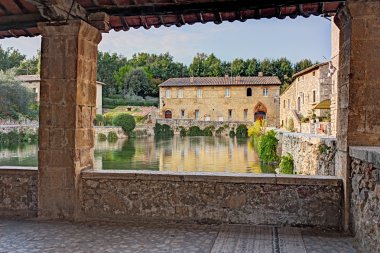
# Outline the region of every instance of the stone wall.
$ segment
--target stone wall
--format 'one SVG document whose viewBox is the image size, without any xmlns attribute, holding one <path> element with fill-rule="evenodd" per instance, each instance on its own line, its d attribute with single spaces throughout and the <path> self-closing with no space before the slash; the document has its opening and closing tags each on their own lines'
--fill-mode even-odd
<svg viewBox="0 0 380 253">
<path fill-rule="evenodd" d="M 341 223 L 341 211 L 342 189 L 340 180 L 334 177 L 319 177 L 272 175 L 264 175 L 193 173 L 136 172 L 130 171 L 117 172 L 99 171 L 82 171 L 82 211 L 84 219 L 137 220 L 157 220 L 162 222 L 167 221 L 221 223 L 238 223 L 304 226 L 317 226 L 327 228 L 339 228 Z"/>
<path fill-rule="evenodd" d="M 38 173 L 37 168 L 23 167 L 0 167 L 0 216 L 19 216 L 28 217 L 37 215 L 37 201 Z"/>
<path fill-rule="evenodd" d="M 228 130 L 223 132 L 228 135 L 230 129 L 233 128 L 236 132 L 237 127 L 242 124 L 247 126 L 248 127 L 254 122 L 248 121 L 231 121 L 227 122 L 221 121 L 201 121 L 190 119 L 157 119 L 156 122 L 160 124 L 166 124 L 170 126 L 174 131 L 175 135 L 180 133 L 180 127 L 184 127 L 186 129 L 190 128 L 192 126 L 197 126 L 201 129 L 203 129 L 210 126 L 214 126 L 215 130 L 216 130 L 221 127 L 226 128 L 224 129 Z"/>
<path fill-rule="evenodd" d="M 109 126 L 94 126 L 95 132 L 96 137 L 101 133 L 106 135 L 107 137 L 110 132 L 115 132 L 117 135 L 119 139 L 124 139 L 128 137 L 124 132 L 121 127 Z"/>
<path fill-rule="evenodd" d="M 351 165 L 352 191 L 351 198 L 350 221 L 351 230 L 360 244 L 365 250 L 365 252 L 371 253 L 380 252 L 380 147 L 350 147 Z"/>
<path fill-rule="evenodd" d="M 331 123 L 329 122 L 309 122 L 305 123 L 301 123 L 301 133 L 314 134 L 318 134 L 331 135 Z"/>
<path fill-rule="evenodd" d="M 28 133 L 33 134 L 38 134 L 38 124 L 36 125 L 0 125 L 0 133 L 7 133 L 15 131 L 20 132 Z"/>
<path fill-rule="evenodd" d="M 335 164 L 336 142 L 336 138 L 321 135 L 317 135 L 300 133 L 278 132 L 280 152 L 281 155 L 291 154 L 294 160 L 294 172 L 298 174 L 331 176 L 335 175 Z"/>
</svg>

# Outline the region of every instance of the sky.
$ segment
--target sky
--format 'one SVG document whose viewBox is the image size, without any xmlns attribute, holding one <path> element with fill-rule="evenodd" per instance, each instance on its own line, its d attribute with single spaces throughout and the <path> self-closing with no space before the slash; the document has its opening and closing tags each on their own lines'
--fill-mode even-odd
<svg viewBox="0 0 380 253">
<path fill-rule="evenodd" d="M 255 58 L 259 59 L 287 57 L 290 61 L 295 62 L 308 57 L 313 61 L 323 61 L 330 56 L 331 22 L 323 17 L 313 17 L 307 18 L 299 17 L 295 19 L 287 18 L 283 20 L 275 19 L 248 20 L 244 22 L 224 22 L 218 26 L 213 23 L 203 24 L 186 25 L 179 28 L 175 26 L 169 27 L 152 28 L 148 30 L 142 29 L 132 29 L 127 32 L 121 31 L 117 32 L 113 31 L 107 34 L 103 34 L 103 38 L 99 46 L 99 50 L 123 55 L 130 59 L 133 54 L 140 52 L 154 53 L 158 54 L 168 52 L 173 56 L 174 60 L 189 65 L 196 52 L 213 53 L 220 59 L 229 61 L 236 58 Z M 17 49 L 28 57 L 34 56 L 40 47 L 41 37 L 29 38 L 6 39 L 0 40 L 0 44 L 3 48 L 12 47 Z"/>
</svg>

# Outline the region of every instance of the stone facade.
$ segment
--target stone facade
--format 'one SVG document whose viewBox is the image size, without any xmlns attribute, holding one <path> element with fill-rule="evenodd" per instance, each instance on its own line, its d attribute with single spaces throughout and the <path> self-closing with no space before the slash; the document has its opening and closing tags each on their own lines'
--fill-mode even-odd
<svg viewBox="0 0 380 253">
<path fill-rule="evenodd" d="M 299 133 L 284 133 L 278 133 L 279 143 L 279 147 L 281 147 L 281 155 L 291 154 L 294 160 L 294 172 L 298 174 L 312 175 L 335 176 L 335 165 L 336 143 L 336 138 L 326 137 L 318 135 Z"/>
<path fill-rule="evenodd" d="M 84 171 L 82 178 L 82 207 L 83 215 L 86 219 L 137 220 L 157 220 L 162 222 L 170 220 L 184 222 L 231 223 L 240 223 L 303 226 L 317 226 L 327 228 L 339 228 L 341 223 L 341 181 L 333 177 L 319 177 L 264 175 L 247 175 L 199 173 L 127 172 Z"/>
<path fill-rule="evenodd" d="M 204 78 L 206 83 L 198 85 L 193 85 L 190 78 L 180 78 L 187 80 L 186 85 L 176 86 L 175 80 L 167 80 L 173 83 L 169 86 L 164 83 L 160 85 L 160 118 L 165 118 L 165 112 L 171 112 L 171 118 L 176 119 L 189 119 L 201 121 L 255 121 L 255 113 L 261 112 L 265 113 L 268 126 L 278 127 L 279 114 L 278 116 L 280 81 L 277 79 L 270 84 L 257 84 L 246 82 L 236 84 L 235 79 L 237 78 L 226 77 L 224 84 L 219 84 L 207 85 L 207 78 Z M 251 89 L 251 96 L 248 96 L 248 89 Z M 240 77 L 243 81 L 245 77 Z M 256 77 L 259 78 L 268 78 L 266 77 Z"/>
<path fill-rule="evenodd" d="M 352 188 L 350 218 L 351 231 L 354 233 L 357 240 L 365 251 L 369 253 L 376 253 L 380 252 L 380 147 L 350 147 Z"/>
<path fill-rule="evenodd" d="M 301 119 L 311 116 L 313 108 L 319 103 L 327 99 L 330 99 L 332 86 L 332 82 L 331 77 L 328 76 L 329 71 L 329 67 L 328 63 L 321 63 L 313 66 L 296 74 L 293 76 L 294 80 L 292 84 L 280 95 L 280 121 L 281 127 L 291 130 L 291 119 L 293 122 L 294 128 L 297 132 L 301 132 Z M 316 117 L 324 117 L 328 115 L 328 110 L 317 109 L 315 111 Z"/>
<path fill-rule="evenodd" d="M 0 216 L 10 216 L 14 217 L 19 216 L 26 217 L 37 216 L 37 197 L 38 177 L 37 168 L 19 167 L 0 167 Z"/>
</svg>

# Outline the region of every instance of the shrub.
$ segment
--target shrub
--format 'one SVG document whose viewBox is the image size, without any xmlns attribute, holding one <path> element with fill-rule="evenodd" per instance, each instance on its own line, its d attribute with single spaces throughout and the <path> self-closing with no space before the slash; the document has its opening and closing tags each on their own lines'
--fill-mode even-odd
<svg viewBox="0 0 380 253">
<path fill-rule="evenodd" d="M 116 133 L 112 131 L 108 133 L 108 137 L 107 138 L 109 142 L 114 142 L 118 140 L 118 137 Z"/>
<path fill-rule="evenodd" d="M 235 133 L 234 128 L 231 128 L 230 132 L 229 130 L 229 136 L 231 137 L 235 137 L 236 134 Z"/>
<path fill-rule="evenodd" d="M 180 127 L 180 136 L 184 137 L 185 135 L 186 137 L 186 129 L 184 127 Z"/>
<path fill-rule="evenodd" d="M 253 138 L 257 136 L 263 135 L 265 132 L 266 125 L 266 121 L 264 120 L 256 120 L 254 124 L 249 127 L 248 132 L 248 136 L 252 137 Z"/>
<path fill-rule="evenodd" d="M 222 126 L 223 127 L 219 127 L 215 132 L 216 137 L 217 136 L 221 136 L 225 128 Z"/>
<path fill-rule="evenodd" d="M 117 116 L 116 115 L 120 114 L 116 112 L 109 112 L 105 114 L 104 114 L 103 118 L 103 122 L 105 126 L 111 126 L 112 124 L 113 119 Z"/>
<path fill-rule="evenodd" d="M 188 129 L 187 134 L 189 136 L 203 136 L 203 133 L 201 129 L 197 126 L 192 126 Z"/>
<path fill-rule="evenodd" d="M 131 133 L 135 127 L 136 125 L 136 123 L 134 117 L 129 114 L 125 113 L 119 113 L 113 118 L 112 123 L 114 126 L 118 126 L 122 127 L 123 131 L 127 133 Z"/>
<path fill-rule="evenodd" d="M 203 129 L 202 133 L 203 131 L 203 136 L 213 136 L 213 134 L 214 126 L 209 126 L 204 129 Z"/>
<path fill-rule="evenodd" d="M 278 161 L 277 150 L 278 140 L 276 137 L 276 133 L 272 130 L 271 130 L 259 138 L 258 145 L 258 151 L 260 159 L 264 162 L 274 162 Z"/>
<path fill-rule="evenodd" d="M 169 137 L 174 135 L 174 132 L 169 125 L 165 124 L 162 125 L 158 123 L 156 123 L 154 128 L 154 132 L 156 137 Z"/>
<path fill-rule="evenodd" d="M 101 133 L 98 134 L 98 139 L 99 141 L 103 141 L 107 140 L 107 136 L 105 134 Z"/>
<path fill-rule="evenodd" d="M 290 153 L 285 154 L 287 155 L 281 157 L 281 161 L 279 165 L 280 169 L 280 172 L 283 174 L 293 174 L 294 168 L 294 161 Z"/>
<path fill-rule="evenodd" d="M 99 114 L 96 114 L 96 116 L 94 124 L 96 126 L 100 126 L 104 125 L 104 122 L 103 115 Z"/>
<path fill-rule="evenodd" d="M 236 132 L 236 136 L 240 138 L 248 137 L 248 130 L 246 126 L 246 125 L 241 124 L 241 125 L 238 126 Z"/>
</svg>

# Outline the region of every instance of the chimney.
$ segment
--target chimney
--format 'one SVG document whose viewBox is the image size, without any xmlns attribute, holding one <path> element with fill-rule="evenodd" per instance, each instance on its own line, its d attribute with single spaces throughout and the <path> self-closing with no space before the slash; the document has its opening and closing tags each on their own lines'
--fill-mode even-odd
<svg viewBox="0 0 380 253">
<path fill-rule="evenodd" d="M 235 79 L 236 83 L 239 83 L 241 80 L 241 76 L 239 75 L 235 77 L 237 78 Z"/>
<path fill-rule="evenodd" d="M 192 75 L 190 78 L 190 82 L 191 84 L 194 83 L 194 77 Z"/>
<path fill-rule="evenodd" d="M 263 77 L 263 72 L 258 72 L 258 75 L 259 77 Z"/>
<path fill-rule="evenodd" d="M 228 78 L 230 76 L 227 74 L 225 74 L 225 78 Z"/>
</svg>

